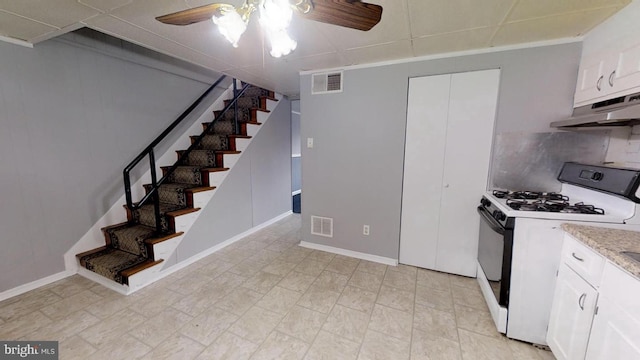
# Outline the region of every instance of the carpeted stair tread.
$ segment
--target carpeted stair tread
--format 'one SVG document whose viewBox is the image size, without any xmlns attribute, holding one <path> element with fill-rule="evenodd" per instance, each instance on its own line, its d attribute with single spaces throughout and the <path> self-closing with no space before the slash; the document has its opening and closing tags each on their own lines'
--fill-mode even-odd
<svg viewBox="0 0 640 360">
<path fill-rule="evenodd" d="M 187 156 L 183 160 L 183 164 L 191 166 L 211 167 L 215 167 L 215 149 L 192 149 Z M 183 151 L 178 151 L 178 156 L 182 157 L 185 150 L 181 150 Z"/>
<path fill-rule="evenodd" d="M 206 134 L 202 139 L 198 147 L 199 149 L 204 150 L 223 150 L 228 149 L 229 145 L 229 140 L 226 134 Z"/>
<path fill-rule="evenodd" d="M 160 200 L 160 202 L 172 204 L 183 207 L 189 206 L 188 190 L 192 188 L 198 186 L 194 184 L 172 183 L 164 183 L 158 188 L 158 192 Z M 152 189 L 152 184 L 146 184 L 142 186 L 144 186 L 147 193 Z"/>
<path fill-rule="evenodd" d="M 257 109 L 253 108 L 238 108 L 238 122 L 240 123 L 252 121 L 255 115 Z M 228 121 L 233 123 L 235 120 L 235 116 L 233 111 L 228 111 L 221 114 L 216 112 L 216 118 L 219 121 Z M 260 111 L 265 111 L 264 109 Z"/>
<path fill-rule="evenodd" d="M 202 166 L 182 165 L 176 167 L 175 171 L 171 174 L 167 180 L 172 183 L 179 183 L 197 185 L 203 185 L 201 172 Z"/>
<path fill-rule="evenodd" d="M 234 129 L 235 127 L 233 118 L 232 120 L 219 119 L 214 122 L 213 127 L 209 132 L 210 133 L 218 134 L 223 135 L 231 135 L 235 133 Z M 202 123 L 204 129 L 206 129 L 210 126 L 211 122 Z"/>
<path fill-rule="evenodd" d="M 88 255 L 83 256 L 80 260 L 85 268 L 98 274 L 122 284 L 123 282 L 121 271 L 132 267 L 148 260 L 146 257 L 138 256 L 125 251 L 109 247 L 101 251 Z"/>
<path fill-rule="evenodd" d="M 132 211 L 132 219 L 134 222 L 154 228 L 156 225 L 154 204 L 145 204 L 139 208 Z M 160 203 L 160 208 L 161 224 L 162 232 L 167 232 L 171 231 L 169 222 L 165 214 L 177 210 L 181 209 L 181 207 L 173 204 Z"/>
<path fill-rule="evenodd" d="M 137 224 L 135 225 L 125 225 L 117 228 L 106 230 L 106 234 L 109 240 L 109 245 L 113 248 L 128 252 L 134 255 L 146 257 L 148 256 L 148 250 L 144 240 L 151 238 L 156 234 L 155 229 L 156 228 Z"/>
</svg>

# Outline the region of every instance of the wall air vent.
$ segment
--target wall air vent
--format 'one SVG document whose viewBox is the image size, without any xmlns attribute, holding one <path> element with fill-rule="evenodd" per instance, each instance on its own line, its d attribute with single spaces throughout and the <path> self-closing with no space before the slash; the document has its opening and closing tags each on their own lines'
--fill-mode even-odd
<svg viewBox="0 0 640 360">
<path fill-rule="evenodd" d="M 333 219 L 331 218 L 315 216 L 311 215 L 311 235 L 317 235 L 327 237 L 333 237 Z"/>
<path fill-rule="evenodd" d="M 342 92 L 343 86 L 343 74 L 342 70 L 337 72 L 333 72 L 313 74 L 312 77 L 312 94 L 321 94 Z"/>
</svg>

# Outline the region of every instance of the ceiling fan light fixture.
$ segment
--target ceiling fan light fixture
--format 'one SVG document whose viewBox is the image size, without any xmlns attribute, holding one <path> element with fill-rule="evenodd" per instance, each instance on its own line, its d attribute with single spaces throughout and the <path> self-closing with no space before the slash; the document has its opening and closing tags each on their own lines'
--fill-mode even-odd
<svg viewBox="0 0 640 360">
<path fill-rule="evenodd" d="M 267 35 L 271 44 L 270 55 L 276 58 L 287 55 L 296 49 L 297 45 L 296 41 L 292 39 L 284 29 L 276 31 L 268 31 Z"/>
<path fill-rule="evenodd" d="M 217 25 L 220 32 L 232 45 L 232 46 L 237 48 L 239 39 L 246 30 L 251 13 L 257 9 L 253 3 L 245 2 L 242 7 L 237 9 L 230 5 L 226 4 L 219 4 L 219 6 L 212 17 L 212 21 Z"/>
<path fill-rule="evenodd" d="M 271 44 L 270 55 L 276 58 L 289 54 L 297 47 L 297 42 L 290 37 L 287 30 L 292 18 L 293 12 L 292 6 L 289 0 L 263 0 L 260 4 L 259 8 L 260 12 L 260 24 L 262 25 Z"/>
</svg>

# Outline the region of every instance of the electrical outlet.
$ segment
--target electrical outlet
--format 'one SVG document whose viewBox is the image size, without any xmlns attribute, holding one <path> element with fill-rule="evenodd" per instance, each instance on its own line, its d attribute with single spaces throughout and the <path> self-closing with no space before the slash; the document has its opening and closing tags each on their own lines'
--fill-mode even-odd
<svg viewBox="0 0 640 360">
<path fill-rule="evenodd" d="M 307 138 L 307 148 L 313 148 L 313 144 L 314 140 L 313 138 Z"/>
<path fill-rule="evenodd" d="M 370 233 L 370 229 L 369 225 L 363 225 L 363 235 L 367 235 L 367 237 Z"/>
</svg>

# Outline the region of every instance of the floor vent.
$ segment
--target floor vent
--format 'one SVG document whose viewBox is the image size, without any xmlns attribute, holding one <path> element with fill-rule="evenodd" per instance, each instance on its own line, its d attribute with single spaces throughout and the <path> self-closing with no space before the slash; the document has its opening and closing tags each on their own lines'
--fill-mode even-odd
<svg viewBox="0 0 640 360">
<path fill-rule="evenodd" d="M 312 94 L 321 94 L 342 92 L 343 84 L 343 71 L 337 72 L 312 74 Z"/>
<path fill-rule="evenodd" d="M 324 217 L 315 216 L 311 215 L 311 235 L 317 235 L 327 237 L 333 237 L 333 219 Z"/>
</svg>

